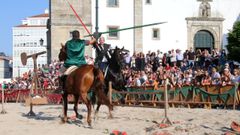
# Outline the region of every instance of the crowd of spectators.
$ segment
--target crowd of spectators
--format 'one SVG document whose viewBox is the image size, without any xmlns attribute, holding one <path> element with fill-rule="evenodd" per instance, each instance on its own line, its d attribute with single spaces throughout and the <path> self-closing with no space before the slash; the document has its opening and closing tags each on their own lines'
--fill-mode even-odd
<svg viewBox="0 0 240 135">
<path fill-rule="evenodd" d="M 191 48 L 183 52 L 178 49 L 175 50 L 173 49 L 165 53 L 164 53 L 159 50 L 155 52 L 139 53 L 134 53 L 131 57 L 129 53 L 125 57 L 126 66 L 122 71 L 127 82 L 126 87 L 137 86 L 154 86 L 154 89 L 158 89 L 159 86 L 163 85 L 163 80 L 169 77 L 171 87 L 181 87 L 185 85 L 219 85 L 226 86 L 224 85 L 239 83 L 240 81 L 240 74 L 239 65 L 232 61 L 226 61 L 226 54 L 225 50 L 218 51 L 217 49 L 213 49 L 210 53 L 208 49 L 202 50 L 198 49 L 195 51 Z M 50 89 L 57 88 L 58 84 L 58 77 L 60 73 L 59 70 L 62 65 L 62 63 L 54 59 L 51 64 L 47 65 L 38 65 L 38 73 L 37 71 L 39 86 L 43 89 Z M 13 79 L 11 83 L 5 84 L 5 88 L 16 89 L 27 89 L 31 88 L 31 84 L 34 72 L 30 71 L 25 73 L 20 77 Z M 93 58 L 86 56 L 87 64 L 93 64 L 94 62 Z"/>
<path fill-rule="evenodd" d="M 239 64 L 235 62 L 226 60 L 226 54 L 225 50 L 217 51 L 219 50 L 215 49 L 210 52 L 206 49 L 202 50 L 198 48 L 195 52 L 191 47 L 190 49 L 183 52 L 178 49 L 174 50 L 174 48 L 166 53 L 164 53 L 159 50 L 156 52 L 150 52 L 150 51 L 146 54 L 141 53 L 135 54 L 135 52 L 131 58 L 128 54 L 125 60 L 127 64 L 126 68 L 123 71 L 124 75 L 127 80 L 127 87 L 136 86 L 154 86 L 154 89 L 158 89 L 159 86 L 163 85 L 163 82 L 167 77 L 170 81 L 171 87 L 181 87 L 185 85 L 222 85 L 222 86 L 234 84 L 240 82 Z"/>
</svg>

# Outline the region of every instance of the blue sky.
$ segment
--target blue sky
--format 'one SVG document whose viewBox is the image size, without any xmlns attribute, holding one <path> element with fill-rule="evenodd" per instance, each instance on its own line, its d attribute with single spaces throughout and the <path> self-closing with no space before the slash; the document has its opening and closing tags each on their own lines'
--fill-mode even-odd
<svg viewBox="0 0 240 135">
<path fill-rule="evenodd" d="M 50 8 L 48 7 L 49 1 L 50 0 L 4 0 L 0 5 L 0 52 L 4 52 L 6 54 L 11 56 L 12 54 L 12 27 L 21 24 L 21 20 L 26 18 L 26 17 L 40 14 L 44 13 L 44 10 Z"/>
</svg>

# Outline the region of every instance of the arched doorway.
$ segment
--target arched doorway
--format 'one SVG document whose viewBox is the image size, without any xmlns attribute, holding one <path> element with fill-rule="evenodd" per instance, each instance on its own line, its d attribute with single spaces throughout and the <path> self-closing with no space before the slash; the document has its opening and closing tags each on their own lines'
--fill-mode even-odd
<svg viewBox="0 0 240 135">
<path fill-rule="evenodd" d="M 213 36 L 209 31 L 205 30 L 201 30 L 197 32 L 194 37 L 194 48 L 195 50 L 199 49 L 202 50 L 207 49 L 210 53 L 211 51 L 214 47 L 214 38 Z"/>
</svg>

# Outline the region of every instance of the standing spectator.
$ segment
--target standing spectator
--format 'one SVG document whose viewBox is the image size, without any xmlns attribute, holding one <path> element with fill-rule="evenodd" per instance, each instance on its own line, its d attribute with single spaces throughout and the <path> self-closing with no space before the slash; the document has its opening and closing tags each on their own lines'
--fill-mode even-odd
<svg viewBox="0 0 240 135">
<path fill-rule="evenodd" d="M 136 70 L 139 71 L 141 70 L 141 59 L 140 54 L 139 52 L 136 56 L 135 62 L 136 64 Z"/>
<path fill-rule="evenodd" d="M 195 52 L 194 52 L 192 47 L 191 47 L 188 53 L 188 66 L 193 67 L 195 66 L 195 58 L 196 60 Z"/>
<path fill-rule="evenodd" d="M 176 61 L 176 54 L 173 48 L 171 51 L 170 59 L 171 63 L 171 66 L 175 65 L 173 64 L 176 63 L 177 59 Z"/>
<path fill-rule="evenodd" d="M 188 49 L 186 50 L 185 50 L 184 54 L 183 52 L 184 62 L 186 62 L 188 61 L 188 53 L 189 53 Z"/>
<path fill-rule="evenodd" d="M 219 66 L 219 59 L 220 55 L 218 54 L 220 54 L 218 50 L 217 49 L 216 47 L 213 51 L 212 49 L 212 53 L 211 56 L 212 54 L 212 59 L 213 65 L 217 66 L 218 64 Z"/>
<path fill-rule="evenodd" d="M 196 63 L 194 64 L 198 67 L 201 67 L 202 63 L 203 65 L 202 58 L 202 53 L 200 49 L 197 49 L 196 53 L 195 54 L 196 60 L 195 58 Z"/>
<path fill-rule="evenodd" d="M 156 58 L 157 56 L 159 60 L 159 63 L 162 63 L 163 53 L 159 50 L 157 50 Z"/>
<path fill-rule="evenodd" d="M 152 71 L 155 72 L 156 72 L 158 68 L 160 65 L 159 61 L 159 57 L 155 55 L 157 54 L 153 53 L 153 59 L 151 63 L 152 65 Z"/>
<path fill-rule="evenodd" d="M 141 51 L 140 56 L 140 71 L 144 71 L 146 63 L 145 62 L 145 56 Z"/>
<path fill-rule="evenodd" d="M 166 54 L 167 58 L 167 62 L 170 66 L 171 62 L 171 51 L 168 51 L 167 56 Z"/>
<path fill-rule="evenodd" d="M 224 65 L 226 63 L 226 59 L 227 53 L 226 55 L 225 49 L 221 49 L 223 50 L 220 52 L 219 60 L 219 64 L 222 65 Z"/>
<path fill-rule="evenodd" d="M 132 58 L 131 56 L 131 66 L 130 67 L 134 70 L 136 70 L 136 55 L 134 51 Z"/>
<path fill-rule="evenodd" d="M 204 65 L 206 69 L 209 67 L 212 61 L 212 57 L 207 49 L 205 49 L 204 52 L 205 61 Z M 218 65 L 213 65 L 216 66 Z"/>
<path fill-rule="evenodd" d="M 184 58 L 182 53 L 181 50 L 177 49 L 176 52 L 176 54 L 177 66 L 180 67 L 180 63 L 184 61 L 183 60 Z"/>
<path fill-rule="evenodd" d="M 162 59 L 162 65 L 164 68 L 167 64 L 167 53 L 164 53 Z"/>
</svg>

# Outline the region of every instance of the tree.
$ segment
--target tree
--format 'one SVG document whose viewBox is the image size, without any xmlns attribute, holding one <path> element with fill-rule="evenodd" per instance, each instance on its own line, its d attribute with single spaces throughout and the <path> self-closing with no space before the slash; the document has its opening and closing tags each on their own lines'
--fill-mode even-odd
<svg viewBox="0 0 240 135">
<path fill-rule="evenodd" d="M 228 59 L 231 60 L 237 61 L 240 62 L 240 21 L 238 21 L 234 23 L 232 31 L 231 30 L 228 34 L 228 39 L 227 37 L 228 42 L 227 49 L 229 53 L 228 54 Z"/>
</svg>

